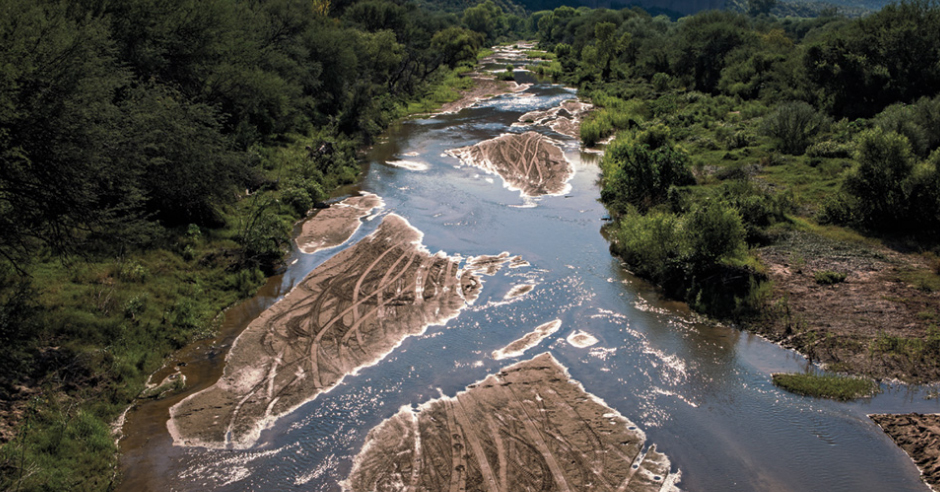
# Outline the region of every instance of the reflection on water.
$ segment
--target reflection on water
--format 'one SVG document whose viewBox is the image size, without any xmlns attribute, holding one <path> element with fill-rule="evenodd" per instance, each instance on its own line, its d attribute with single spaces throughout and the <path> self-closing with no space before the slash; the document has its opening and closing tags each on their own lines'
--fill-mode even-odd
<svg viewBox="0 0 940 492">
<path fill-rule="evenodd" d="M 573 91 L 540 82 L 521 94 L 505 95 L 457 113 L 400 123 L 371 152 L 362 188 L 384 198 L 387 212 L 401 215 L 422 232 L 428 249 L 466 255 L 512 253 L 530 262 L 529 268 L 505 268 L 488 279 L 480 298 L 455 319 L 408 340 L 379 363 L 345 379 L 340 385 L 275 423 L 251 450 L 227 451 L 172 447 L 165 431 L 165 409 L 175 401 L 149 403 L 130 413 L 123 468 L 126 478 L 122 490 L 144 491 L 265 490 L 337 491 L 370 430 L 400 410 L 455 393 L 518 359 L 494 360 L 491 355 L 547 321 L 560 319 L 560 327 L 528 352 L 549 351 L 583 387 L 638 424 L 684 474 L 680 485 L 684 490 L 849 491 L 926 491 L 912 462 L 865 416 L 870 412 L 940 412 L 938 400 L 926 400 L 927 389 L 890 388 L 873 399 L 850 403 L 812 400 L 782 392 L 770 383 L 770 372 L 801 370 L 807 363 L 802 357 L 734 328 L 702 321 L 680 304 L 661 300 L 653 289 L 623 270 L 600 233 L 606 212 L 597 201 L 597 156 L 580 152 L 577 142 L 546 127 L 511 126 L 525 112 L 549 109 L 574 96 Z M 575 170 L 570 192 L 563 196 L 528 198 L 506 189 L 480 170 L 464 166 L 445 153 L 507 132 L 537 131 L 560 141 Z M 243 326 L 335 250 L 307 256 L 294 253 L 299 261 L 256 299 L 230 311 L 231 324 Z M 186 376 L 204 386 L 220 371 L 221 356 L 238 327 L 233 325 L 224 339 L 191 349 L 190 360 L 202 360 L 202 378 Z M 356 233 L 353 242 L 374 231 L 378 221 L 369 221 Z M 536 286 L 525 295 L 507 296 L 522 283 Z M 575 334 L 591 337 L 592 344 L 575 343 Z"/>
</svg>

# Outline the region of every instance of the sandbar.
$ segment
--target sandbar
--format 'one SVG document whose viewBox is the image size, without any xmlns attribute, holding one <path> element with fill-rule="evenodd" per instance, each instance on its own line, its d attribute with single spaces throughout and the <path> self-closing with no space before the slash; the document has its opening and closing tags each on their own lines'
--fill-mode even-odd
<svg viewBox="0 0 940 492">
<path fill-rule="evenodd" d="M 255 444 L 261 431 L 275 420 L 338 384 L 343 377 L 380 360 L 409 336 L 420 334 L 431 324 L 443 324 L 465 307 L 467 298 L 475 298 L 482 285 L 473 272 L 459 269 L 459 260 L 441 252 L 432 255 L 421 244 L 423 235 L 400 216 L 391 214 L 384 218 L 376 231 L 333 257 L 317 268 L 280 301 L 260 315 L 239 336 L 228 355 L 222 377 L 214 386 L 188 397 L 170 409 L 169 429 L 175 444 L 225 448 L 245 448 Z"/>
<path fill-rule="evenodd" d="M 522 195 L 530 197 L 562 194 L 569 189 L 568 182 L 574 174 L 573 167 L 555 141 L 538 133 L 529 131 L 521 134 L 507 134 L 481 142 L 475 145 L 452 150 L 447 152 L 458 158 L 463 164 L 477 167 L 500 176 L 509 188 L 521 191 Z"/>
<path fill-rule="evenodd" d="M 535 286 L 534 284 L 521 284 L 512 287 L 508 293 L 504 297 L 504 299 L 507 300 L 522 296 L 533 290 Z"/>
<path fill-rule="evenodd" d="M 351 237 L 358 229 L 361 223 L 360 219 L 368 215 L 376 208 L 385 207 L 384 201 L 376 194 L 366 193 L 359 196 L 350 197 L 325 209 L 320 210 L 315 215 L 304 222 L 300 233 L 295 240 L 298 247 L 303 253 L 311 254 L 317 251 L 341 245 Z"/>
<path fill-rule="evenodd" d="M 940 484 L 940 415 L 936 414 L 874 414 L 868 416 L 910 456 L 922 473 L 922 479 L 934 490 L 939 490 Z"/>
<path fill-rule="evenodd" d="M 521 355 L 527 350 L 537 345 L 545 338 L 558 330 L 562 324 L 561 320 L 556 319 L 538 326 L 533 331 L 526 334 L 522 337 L 512 342 L 503 348 L 492 352 L 491 356 L 497 360 L 513 357 Z"/>
<path fill-rule="evenodd" d="M 579 330 L 577 330 L 569 335 L 566 339 L 567 342 L 573 346 L 580 348 L 586 348 L 594 345 L 598 343 L 598 339 L 589 333 Z"/>
<path fill-rule="evenodd" d="M 408 406 L 369 432 L 363 449 L 356 458 L 350 476 L 341 486 L 348 491 L 471 491 L 507 492 L 526 491 L 571 492 L 588 490 L 602 492 L 674 492 L 681 473 L 672 471 L 670 460 L 653 446 L 645 447 L 646 434 L 633 423 L 583 389 L 551 355 L 544 353 L 530 360 L 512 365 L 457 394 L 427 402 L 415 410 Z"/>
</svg>

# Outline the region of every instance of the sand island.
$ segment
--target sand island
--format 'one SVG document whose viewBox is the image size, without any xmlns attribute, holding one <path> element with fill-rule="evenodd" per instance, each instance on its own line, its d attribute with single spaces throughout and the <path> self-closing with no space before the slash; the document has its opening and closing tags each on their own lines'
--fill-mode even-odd
<svg viewBox="0 0 940 492">
<path fill-rule="evenodd" d="M 645 447 L 646 435 L 637 426 L 585 391 L 550 354 L 544 353 L 530 360 L 512 365 L 457 394 L 424 403 L 417 411 L 407 406 L 371 431 L 343 488 L 355 492 L 378 491 L 474 491 L 501 492 L 546 491 L 675 492 L 680 473 L 673 473 L 668 457 L 656 451 L 655 446 Z"/>
<path fill-rule="evenodd" d="M 574 174 L 573 166 L 565 157 L 564 152 L 554 140 L 535 132 L 530 131 L 520 134 L 510 133 L 469 146 L 448 151 L 450 155 L 457 157 L 463 164 L 477 167 L 487 172 L 499 175 L 510 189 L 521 191 L 522 195 L 530 197 L 561 194 L 567 191 L 569 187 L 568 182 Z"/>
<path fill-rule="evenodd" d="M 334 256 L 316 269 L 287 295 L 250 324 L 235 342 L 227 358 L 223 376 L 214 386 L 188 397 L 170 409 L 169 429 L 175 444 L 225 448 L 246 448 L 255 443 L 261 431 L 270 423 L 339 383 L 343 377 L 380 360 L 407 337 L 422 333 L 429 325 L 445 323 L 478 295 L 482 283 L 475 272 L 493 273 L 503 264 L 518 260 L 506 254 L 496 257 L 479 257 L 467 268 L 461 269 L 457 258 L 442 253 L 430 254 L 421 243 L 423 235 L 399 215 L 387 215 L 375 232 Z"/>
</svg>

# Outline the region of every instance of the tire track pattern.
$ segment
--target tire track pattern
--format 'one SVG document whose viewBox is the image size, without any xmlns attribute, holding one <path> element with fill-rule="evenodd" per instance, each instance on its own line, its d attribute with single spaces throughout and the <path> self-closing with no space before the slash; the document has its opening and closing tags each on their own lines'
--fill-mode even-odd
<svg viewBox="0 0 940 492">
<path fill-rule="evenodd" d="M 562 194 L 568 190 L 568 182 L 574 174 L 573 166 L 566 159 L 562 150 L 554 140 L 532 131 L 521 134 L 506 134 L 496 138 L 484 141 L 472 146 L 455 149 L 447 152 L 459 159 L 465 164 L 481 168 L 487 172 L 499 174 L 511 189 L 520 190 L 523 196 L 533 197 L 537 196 Z"/>
<path fill-rule="evenodd" d="M 652 446 L 644 449 L 646 436 L 636 425 L 603 404 L 570 379 L 565 369 L 547 352 L 530 360 L 518 363 L 490 376 L 453 397 L 433 400 L 421 406 L 416 413 L 408 406 L 371 431 L 347 481 L 342 484 L 347 491 L 406 492 L 452 491 L 521 492 L 525 491 L 562 492 L 584 491 L 665 492 L 678 491 L 679 472 L 672 473 L 669 459 Z"/>
<path fill-rule="evenodd" d="M 421 233 L 400 216 L 389 214 L 374 233 L 336 255 L 315 270 L 286 296 L 249 325 L 236 341 L 227 358 L 223 376 L 214 386 L 193 395 L 171 408 L 170 431 L 176 444 L 215 447 L 245 448 L 254 444 L 265 426 L 339 383 L 344 376 L 378 361 L 391 351 L 406 337 L 423 332 L 428 325 L 439 324 L 456 315 L 469 299 L 475 299 L 482 284 L 472 270 L 460 270 L 458 259 L 439 253 L 432 256 L 421 244 Z"/>
</svg>

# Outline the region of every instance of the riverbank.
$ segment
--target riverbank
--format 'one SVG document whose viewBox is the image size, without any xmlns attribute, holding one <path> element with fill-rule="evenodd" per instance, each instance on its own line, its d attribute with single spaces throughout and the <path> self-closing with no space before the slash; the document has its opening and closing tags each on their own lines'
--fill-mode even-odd
<svg viewBox="0 0 940 492">
<path fill-rule="evenodd" d="M 659 284 L 666 295 L 689 303 L 697 311 L 725 320 L 796 351 L 836 372 L 917 384 L 940 381 L 940 267 L 928 238 L 877 235 L 860 228 L 818 223 L 825 212 L 826 201 L 853 171 L 848 155 L 779 154 L 774 140 L 752 130 L 774 115 L 772 108 L 754 109 L 751 103 L 678 89 L 623 101 L 596 90 L 593 102 L 601 107 L 582 125 L 582 140 L 594 140 L 621 130 L 611 147 L 614 155 L 605 157 L 602 198 L 615 221 L 609 232 L 614 253 L 620 255 L 634 272 Z M 667 175 L 665 162 L 692 174 L 657 184 L 628 177 L 627 163 L 638 176 L 645 162 L 657 162 L 650 172 Z M 659 109 L 665 99 L 676 105 L 667 110 Z M 649 90 L 636 82 L 635 91 Z M 597 135 L 597 124 L 607 128 Z"/>
</svg>

